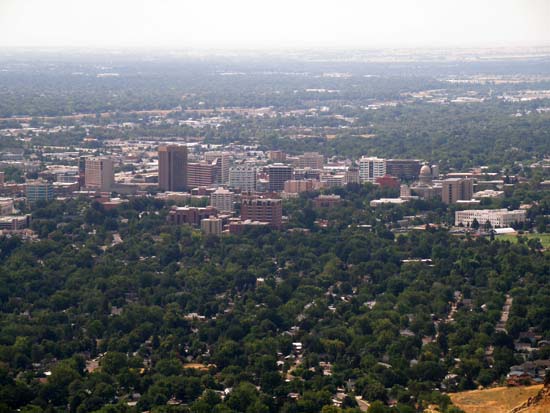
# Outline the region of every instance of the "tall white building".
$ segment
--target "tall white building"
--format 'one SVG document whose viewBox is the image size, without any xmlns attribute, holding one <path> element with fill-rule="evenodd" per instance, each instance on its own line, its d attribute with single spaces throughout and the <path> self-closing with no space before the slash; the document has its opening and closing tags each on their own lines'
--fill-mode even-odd
<svg viewBox="0 0 550 413">
<path fill-rule="evenodd" d="M 210 205 L 216 209 L 221 212 L 229 212 L 233 211 L 234 203 L 234 193 L 226 189 L 222 188 L 219 188 L 211 194 L 210 201 Z"/>
<path fill-rule="evenodd" d="M 476 219 L 480 226 L 484 226 L 487 221 L 490 221 L 492 227 L 508 227 L 516 222 L 524 222 L 526 218 L 526 210 L 516 210 L 510 211 L 506 209 L 487 209 L 483 210 L 471 210 L 455 211 L 455 225 L 471 226 L 474 219 Z"/>
<path fill-rule="evenodd" d="M 232 188 L 239 189 L 243 191 L 255 191 L 257 178 L 256 173 L 256 168 L 252 166 L 244 165 L 234 166 L 229 169 L 229 186 Z"/>
<path fill-rule="evenodd" d="M 362 157 L 359 161 L 359 175 L 361 183 L 370 182 L 375 183 L 376 178 L 384 176 L 386 173 L 386 163 L 385 159 L 381 159 L 376 157 Z"/>
<path fill-rule="evenodd" d="M 87 158 L 85 162 L 85 184 L 87 188 L 100 190 L 101 191 L 110 191 L 114 182 L 114 163 L 112 159 L 103 157 L 96 157 L 92 158 Z"/>
</svg>

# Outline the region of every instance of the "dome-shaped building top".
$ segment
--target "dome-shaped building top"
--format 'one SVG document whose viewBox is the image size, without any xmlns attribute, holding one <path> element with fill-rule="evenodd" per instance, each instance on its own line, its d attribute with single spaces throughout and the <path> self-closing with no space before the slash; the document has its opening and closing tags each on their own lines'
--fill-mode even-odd
<svg viewBox="0 0 550 413">
<path fill-rule="evenodd" d="M 432 183 L 432 171 L 429 165 L 425 164 L 421 167 L 419 175 L 419 180 L 420 184 L 429 185 L 433 184 Z"/>
</svg>

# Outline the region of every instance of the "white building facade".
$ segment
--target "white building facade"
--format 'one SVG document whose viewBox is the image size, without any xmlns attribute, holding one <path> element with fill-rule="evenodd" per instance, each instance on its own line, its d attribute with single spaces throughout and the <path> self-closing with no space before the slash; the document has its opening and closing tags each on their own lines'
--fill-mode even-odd
<svg viewBox="0 0 550 413">
<path fill-rule="evenodd" d="M 254 166 L 241 165 L 229 168 L 229 186 L 232 188 L 239 189 L 243 191 L 255 191 L 257 178 L 256 169 Z"/>
<path fill-rule="evenodd" d="M 386 176 L 386 163 L 385 159 L 381 159 L 376 157 L 362 157 L 359 161 L 359 175 L 361 183 L 369 182 L 374 183 L 376 178 Z"/>
<path fill-rule="evenodd" d="M 506 209 L 487 209 L 483 210 L 473 210 L 455 211 L 455 225 L 471 226 L 475 218 L 480 226 L 484 226 L 488 220 L 493 228 L 500 227 L 498 228 L 508 227 L 517 222 L 524 222 L 526 218 L 526 210 L 516 210 L 510 211 Z"/>
<path fill-rule="evenodd" d="M 234 193 L 226 189 L 222 188 L 219 188 L 211 194 L 210 201 L 210 205 L 215 208 L 219 211 L 224 212 L 232 212 L 234 205 Z"/>
</svg>

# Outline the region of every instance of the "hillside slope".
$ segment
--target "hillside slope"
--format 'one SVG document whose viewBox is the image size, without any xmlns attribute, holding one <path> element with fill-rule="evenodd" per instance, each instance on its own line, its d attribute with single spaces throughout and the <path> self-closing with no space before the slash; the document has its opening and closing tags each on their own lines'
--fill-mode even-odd
<svg viewBox="0 0 550 413">
<path fill-rule="evenodd" d="M 480 390 L 476 390 L 450 394 L 453 404 L 460 408 L 466 413 L 508 413 L 517 406 L 534 397 L 539 393 L 542 388 L 540 384 L 535 386 L 521 387 L 502 387 Z M 535 413 L 530 411 L 527 413 Z"/>
</svg>

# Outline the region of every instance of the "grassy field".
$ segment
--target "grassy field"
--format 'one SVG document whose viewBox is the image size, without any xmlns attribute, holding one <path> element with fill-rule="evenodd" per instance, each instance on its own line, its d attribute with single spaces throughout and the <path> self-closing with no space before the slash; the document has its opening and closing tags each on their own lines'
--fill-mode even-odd
<svg viewBox="0 0 550 413">
<path fill-rule="evenodd" d="M 449 394 L 452 400 L 453 404 L 460 408 L 467 413 L 507 413 L 513 408 L 525 402 L 528 398 L 536 395 L 543 386 L 537 385 L 536 386 L 520 387 L 501 387 L 482 390 L 478 390 Z"/>
<path fill-rule="evenodd" d="M 519 236 L 529 239 L 534 238 L 538 238 L 541 242 L 542 246 L 546 249 L 550 249 L 550 233 L 534 234 L 524 233 Z M 495 238 L 498 240 L 506 240 L 514 243 L 518 243 L 517 235 L 513 234 L 507 234 L 505 235 L 499 235 Z"/>
</svg>

